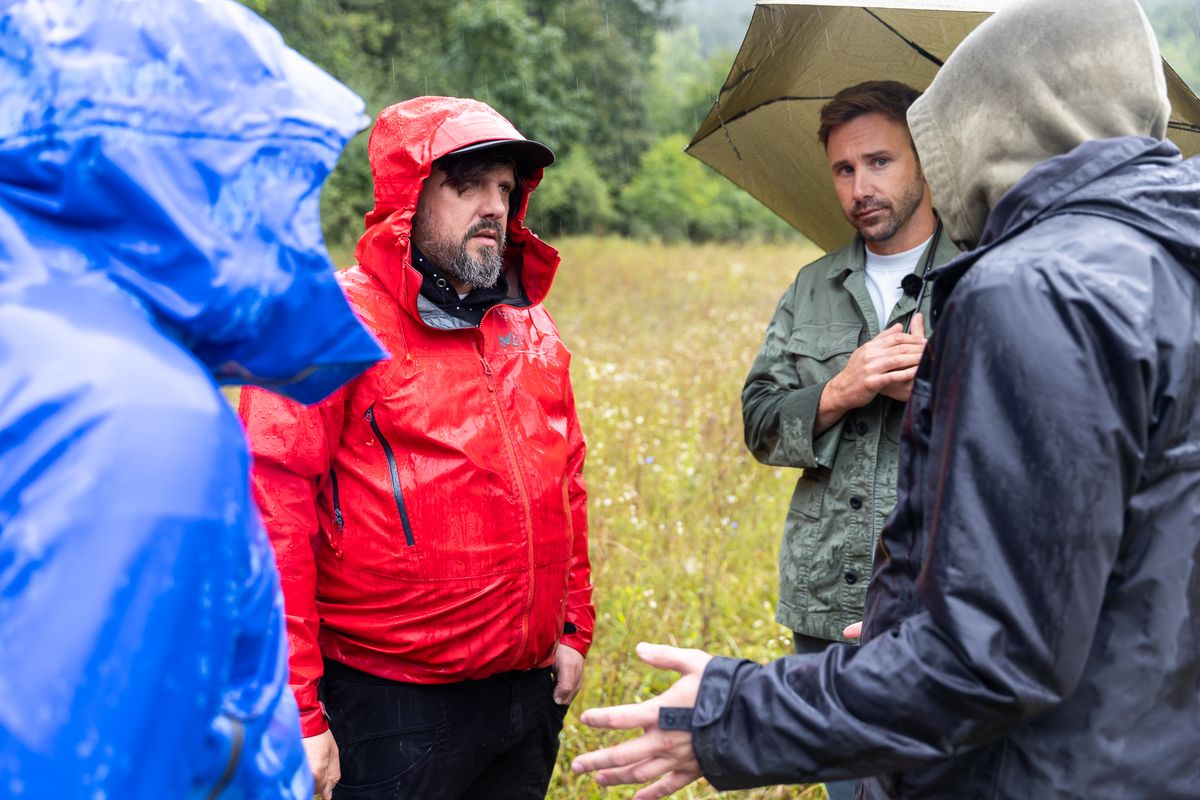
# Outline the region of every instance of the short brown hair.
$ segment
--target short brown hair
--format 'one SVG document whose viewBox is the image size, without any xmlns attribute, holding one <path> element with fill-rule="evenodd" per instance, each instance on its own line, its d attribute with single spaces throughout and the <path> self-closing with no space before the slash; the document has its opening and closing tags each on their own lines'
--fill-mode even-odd
<svg viewBox="0 0 1200 800">
<path fill-rule="evenodd" d="M 907 127 L 906 111 L 920 95 L 919 91 L 905 84 L 895 81 L 869 81 L 842 89 L 832 100 L 820 109 L 820 125 L 817 136 L 823 147 L 827 147 L 829 136 L 833 129 L 858 117 L 871 113 L 878 113 Z"/>
</svg>

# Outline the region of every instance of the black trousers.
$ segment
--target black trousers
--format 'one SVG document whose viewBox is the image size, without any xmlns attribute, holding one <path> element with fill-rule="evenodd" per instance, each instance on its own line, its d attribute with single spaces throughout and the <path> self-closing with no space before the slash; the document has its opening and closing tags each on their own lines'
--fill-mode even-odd
<svg viewBox="0 0 1200 800">
<path fill-rule="evenodd" d="M 422 685 L 388 681 L 327 660 L 320 690 L 340 756 L 341 780 L 334 792 L 334 800 L 544 800 L 557 755 L 560 733 L 567 708 L 553 702 L 554 673 L 549 669 L 502 673 L 483 680 L 439 685 Z"/>
</svg>

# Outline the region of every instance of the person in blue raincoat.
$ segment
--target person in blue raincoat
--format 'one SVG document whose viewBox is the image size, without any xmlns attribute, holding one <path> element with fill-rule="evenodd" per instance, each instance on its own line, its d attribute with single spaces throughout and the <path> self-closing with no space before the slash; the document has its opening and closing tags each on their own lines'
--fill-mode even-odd
<svg viewBox="0 0 1200 800">
<path fill-rule="evenodd" d="M 296 708 L 287 686 L 283 610 L 274 560 L 248 493 L 248 461 L 242 429 L 216 383 L 247 381 L 270 385 L 303 402 L 315 402 L 384 354 L 347 307 L 321 243 L 317 191 L 347 139 L 364 124 L 361 100 L 287 47 L 273 29 L 233 0 L 0 0 L 0 794 L 7 798 L 309 798 L 312 786 L 301 748 Z"/>
</svg>

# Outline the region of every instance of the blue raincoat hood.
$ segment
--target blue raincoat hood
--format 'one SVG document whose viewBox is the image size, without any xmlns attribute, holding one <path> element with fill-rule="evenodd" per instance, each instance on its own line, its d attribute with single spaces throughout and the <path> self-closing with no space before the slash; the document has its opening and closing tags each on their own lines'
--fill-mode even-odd
<svg viewBox="0 0 1200 800">
<path fill-rule="evenodd" d="M 237 798 L 309 800 L 313 781 L 303 755 L 296 705 L 288 687 L 284 611 L 273 554 L 249 493 L 249 461 L 243 429 L 213 380 L 275 384 L 302 402 L 319 399 L 383 354 L 349 309 L 320 240 L 317 191 L 347 138 L 364 123 L 359 99 L 290 49 L 266 23 L 233 0 L 0 0 L 0 793 L 7 798 Z"/>
<path fill-rule="evenodd" d="M 137 298 L 160 327 L 190 350 L 221 382 L 269 385 L 305 403 L 318 400 L 384 354 L 346 306 L 323 244 L 319 221 L 319 189 L 346 141 L 366 123 L 360 98 L 283 44 L 278 34 L 243 6 L 225 1 L 66 0 L 56 3 L 0 0 L 0 292 L 10 302 L 33 288 L 60 281 L 109 282 Z"/>
</svg>

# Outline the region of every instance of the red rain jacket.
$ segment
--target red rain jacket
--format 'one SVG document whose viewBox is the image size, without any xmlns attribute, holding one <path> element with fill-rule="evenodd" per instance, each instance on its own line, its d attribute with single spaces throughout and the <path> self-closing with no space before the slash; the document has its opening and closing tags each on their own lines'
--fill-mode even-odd
<svg viewBox="0 0 1200 800">
<path fill-rule="evenodd" d="M 410 221 L 434 159 L 468 143 L 520 135 L 505 119 L 481 102 L 449 98 L 421 98 L 385 109 L 372 132 L 369 149 L 376 201 L 355 254 L 359 263 L 339 277 L 351 304 L 392 356 L 321 403 L 307 408 L 259 389 L 243 390 L 240 406 L 254 457 L 253 486 L 282 574 L 288 622 L 291 677 L 305 737 L 328 729 L 316 697 L 324 656 L 387 679 L 426 684 L 454 682 L 549 665 L 560 642 L 586 654 L 594 625 L 587 542 L 584 448 L 568 374 L 569 354 L 542 303 L 560 261 L 557 252 L 522 226 L 530 191 L 524 191 L 508 222 L 507 274 L 510 287 L 519 279 L 532 305 L 497 305 L 486 313 L 479 327 L 445 331 L 424 324 L 416 307 L 421 275 L 410 265 Z"/>
</svg>

